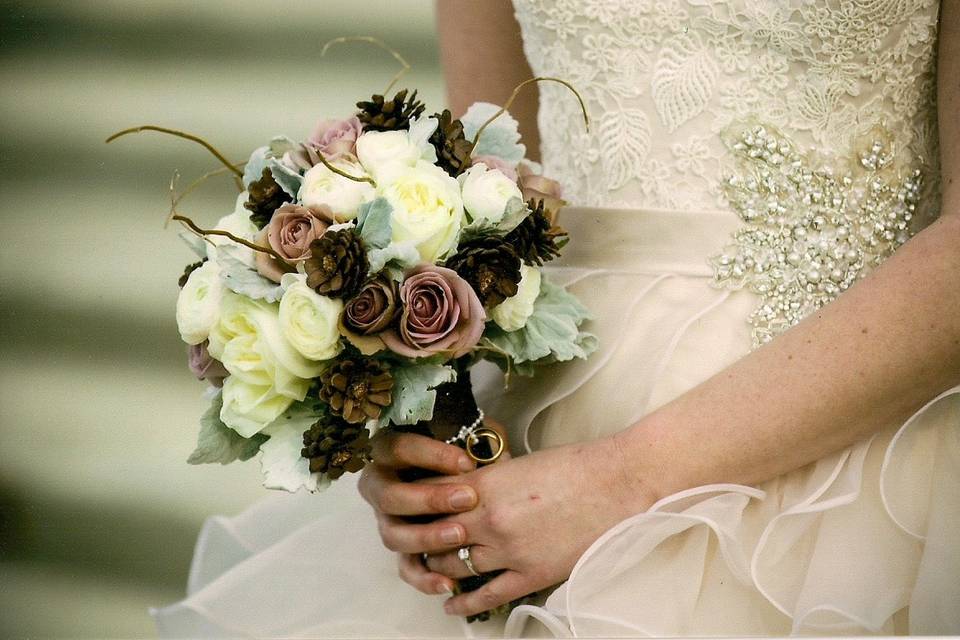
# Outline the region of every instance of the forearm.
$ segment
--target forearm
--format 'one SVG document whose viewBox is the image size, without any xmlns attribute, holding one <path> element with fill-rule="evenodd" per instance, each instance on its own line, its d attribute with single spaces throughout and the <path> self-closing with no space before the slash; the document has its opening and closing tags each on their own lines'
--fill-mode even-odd
<svg viewBox="0 0 960 640">
<path fill-rule="evenodd" d="M 960 240 L 960 215 L 945 216 L 915 237 L 873 273 L 830 304 L 774 340 L 652 414 L 615 438 L 627 478 L 657 478 L 643 490 L 659 498 L 683 489 L 718 482 L 755 484 L 802 466 L 906 418 L 930 398 L 960 382 Z"/>
</svg>

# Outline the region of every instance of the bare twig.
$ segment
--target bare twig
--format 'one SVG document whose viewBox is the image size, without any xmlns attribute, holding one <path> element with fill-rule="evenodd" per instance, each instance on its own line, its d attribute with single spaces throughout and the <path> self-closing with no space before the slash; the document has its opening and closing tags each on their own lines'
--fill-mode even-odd
<svg viewBox="0 0 960 640">
<path fill-rule="evenodd" d="M 109 143 L 118 138 L 130 134 L 145 131 L 154 131 L 171 135 L 185 139 L 199 144 L 205 148 L 221 162 L 225 168 L 234 174 L 237 186 L 242 192 L 243 188 L 242 179 L 243 173 L 237 169 L 235 165 L 227 160 L 224 155 L 211 144 L 198 136 L 183 131 L 152 125 L 141 125 L 143 126 L 129 128 L 115 133 L 106 139 L 105 143 Z"/>
<path fill-rule="evenodd" d="M 192 231 L 201 236 L 216 235 L 226 237 L 234 242 L 242 245 L 258 252 L 265 253 L 286 264 L 289 262 L 269 247 L 264 247 L 238 237 L 227 231 L 216 229 L 202 229 L 188 217 L 178 214 L 174 214 L 171 219 L 182 223 Z"/>
<path fill-rule="evenodd" d="M 384 50 L 392 55 L 400 64 L 401 68 L 393 77 L 383 93 L 385 97 L 394 86 L 411 68 L 409 64 L 401 54 L 381 40 L 371 36 L 347 36 L 335 38 L 329 41 L 323 46 L 321 53 L 321 57 L 325 55 L 329 48 L 333 45 L 350 42 L 366 42 L 374 45 Z"/>
<path fill-rule="evenodd" d="M 581 95 L 571 84 L 564 80 L 553 77 L 535 77 L 524 81 L 517 85 L 508 99 L 502 107 L 492 116 L 485 121 L 478 130 L 471 146 L 470 155 L 471 157 L 484 130 L 495 120 L 508 110 L 522 89 L 530 84 L 546 81 L 555 82 L 564 86 L 574 93 L 579 102 L 584 119 L 585 127 L 589 132 L 589 117 L 585 104 Z"/>
<path fill-rule="evenodd" d="M 366 176 L 354 176 L 334 166 L 326 160 L 322 153 L 318 152 L 317 155 L 323 165 L 332 172 L 345 178 L 358 182 L 367 182 L 375 187 L 376 185 L 375 181 L 370 177 Z"/>
</svg>

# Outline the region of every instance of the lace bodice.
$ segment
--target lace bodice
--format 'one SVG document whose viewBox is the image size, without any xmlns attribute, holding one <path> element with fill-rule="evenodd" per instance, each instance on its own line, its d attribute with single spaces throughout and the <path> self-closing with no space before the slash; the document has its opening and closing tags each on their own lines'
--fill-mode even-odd
<svg viewBox="0 0 960 640">
<path fill-rule="evenodd" d="M 883 128 L 903 175 L 921 166 L 925 189 L 934 194 L 937 175 L 934 68 L 938 2 L 928 0 L 515 0 L 516 15 L 522 29 L 525 51 L 535 74 L 567 79 L 582 93 L 593 121 L 589 132 L 585 132 L 576 101 L 559 85 L 541 84 L 540 124 L 545 172 L 563 183 L 570 203 L 588 206 L 729 209 L 722 185 L 730 171 L 731 151 L 722 134 L 731 128 L 757 122 L 773 127 L 797 149 L 816 154 L 819 163 L 855 158 L 871 134 Z M 938 207 L 934 196 L 921 198 L 918 213 L 929 219 Z"/>
</svg>

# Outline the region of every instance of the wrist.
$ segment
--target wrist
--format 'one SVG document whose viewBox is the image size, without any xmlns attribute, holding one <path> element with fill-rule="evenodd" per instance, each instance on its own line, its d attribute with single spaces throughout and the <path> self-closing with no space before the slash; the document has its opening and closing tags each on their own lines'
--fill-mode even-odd
<svg viewBox="0 0 960 640">
<path fill-rule="evenodd" d="M 629 428 L 613 435 L 610 439 L 616 454 L 617 471 L 633 505 L 639 508 L 637 512 L 646 510 L 656 502 L 687 487 L 682 477 L 683 466 L 677 464 L 677 456 L 671 454 L 671 444 L 668 431 L 654 412 Z"/>
</svg>

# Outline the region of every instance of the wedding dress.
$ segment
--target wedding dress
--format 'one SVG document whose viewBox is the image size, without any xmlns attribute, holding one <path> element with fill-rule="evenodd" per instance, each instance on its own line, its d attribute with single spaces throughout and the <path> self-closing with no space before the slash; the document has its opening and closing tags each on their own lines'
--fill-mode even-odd
<svg viewBox="0 0 960 640">
<path fill-rule="evenodd" d="M 508 393 L 489 383 L 482 404 L 512 428 L 515 448 L 531 450 L 611 434 L 711 376 L 839 294 L 939 214 L 934 64 L 938 3 L 925 0 L 515 0 L 526 53 L 535 74 L 563 78 L 580 89 L 593 120 L 585 131 L 575 100 L 560 87 L 540 85 L 544 173 L 561 181 L 571 204 L 560 216 L 573 239 L 550 277 L 568 284 L 595 314 L 589 329 L 600 336 L 601 349 L 587 361 L 564 363 L 529 381 L 515 379 Z M 380 545 L 371 511 L 355 493 L 355 479 L 342 480 L 324 495 L 274 495 L 235 518 L 212 517 L 201 534 L 185 600 L 155 612 L 160 632 L 172 636 L 297 636 L 696 635 L 960 633 L 960 387 L 937 396 L 904 423 L 879 425 L 874 437 L 757 487 L 713 485 L 682 492 L 611 528 L 581 557 L 569 579 L 537 606 L 522 606 L 509 618 L 471 625 L 442 614 L 441 598 L 418 594 L 396 577 L 395 558 Z"/>
</svg>

